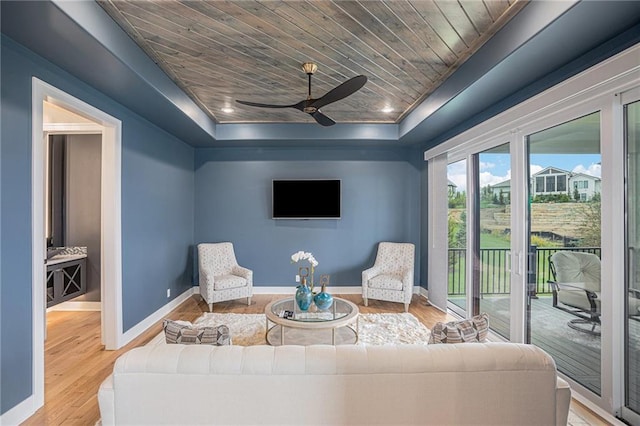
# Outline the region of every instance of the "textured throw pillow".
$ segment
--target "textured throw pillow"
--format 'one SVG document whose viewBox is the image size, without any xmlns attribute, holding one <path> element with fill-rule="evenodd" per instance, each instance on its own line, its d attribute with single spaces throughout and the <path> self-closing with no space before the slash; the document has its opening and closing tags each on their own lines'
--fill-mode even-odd
<svg viewBox="0 0 640 426">
<path fill-rule="evenodd" d="M 481 342 L 485 341 L 489 327 L 489 317 L 486 312 L 468 319 L 444 323 L 440 322 L 436 323 L 432 329 L 430 334 L 429 343 L 453 343 L 476 342 Z"/>
<path fill-rule="evenodd" d="M 163 320 L 163 327 L 165 335 L 166 343 L 171 344 L 207 344 L 220 346 L 225 345 L 230 345 L 229 329 L 226 325 L 222 325 L 215 327 L 197 327 L 193 326 L 189 323 L 180 322 L 169 320 Z"/>
</svg>

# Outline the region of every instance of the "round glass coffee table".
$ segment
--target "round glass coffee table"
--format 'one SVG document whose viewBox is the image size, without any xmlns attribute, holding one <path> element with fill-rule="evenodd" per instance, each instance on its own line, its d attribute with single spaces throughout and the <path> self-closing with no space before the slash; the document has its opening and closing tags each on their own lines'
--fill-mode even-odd
<svg viewBox="0 0 640 426">
<path fill-rule="evenodd" d="M 359 311 L 357 306 L 352 302 L 335 297 L 331 307 L 327 311 L 314 310 L 315 304 L 307 311 L 300 311 L 293 298 L 287 298 L 269 303 L 265 308 L 266 324 L 266 339 L 267 343 L 274 346 L 287 344 L 294 345 L 329 344 L 335 345 L 344 344 L 355 344 L 358 340 L 358 319 Z"/>
</svg>

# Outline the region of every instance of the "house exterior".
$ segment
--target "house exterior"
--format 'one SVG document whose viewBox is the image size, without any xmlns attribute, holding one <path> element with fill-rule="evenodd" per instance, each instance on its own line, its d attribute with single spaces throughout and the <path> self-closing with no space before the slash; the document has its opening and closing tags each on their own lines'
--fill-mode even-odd
<svg viewBox="0 0 640 426">
<path fill-rule="evenodd" d="M 640 43 L 640 17 L 632 2 L 532 2 L 523 10 L 521 19 L 503 27 L 494 43 L 486 42 L 480 55 L 460 65 L 462 72 L 438 89 L 438 94 L 456 94 L 446 99 L 437 96 L 398 123 L 369 125 L 344 124 L 329 132 L 305 125 L 215 125 L 147 58 L 141 58 L 132 41 L 92 2 L 2 2 L 1 48 L 0 238 L 0 424 L 21 423 L 44 404 L 43 387 L 42 321 L 33 286 L 43 260 L 33 240 L 37 218 L 34 183 L 43 176 L 34 166 L 33 151 L 42 130 L 33 125 L 41 98 L 33 99 L 40 91 L 52 87 L 109 116 L 119 123 L 104 132 L 119 132 L 113 158 L 119 173 L 113 178 L 114 198 L 119 201 L 113 221 L 122 229 L 111 242 L 120 248 L 113 275 L 122 299 L 118 312 L 105 312 L 105 317 L 114 324 L 120 343 L 132 340 L 145 326 L 198 284 L 193 265 L 194 246 L 200 242 L 233 241 L 239 258 L 254 271 L 254 287 L 268 291 L 274 287 L 294 285 L 288 263 L 292 248 L 312 251 L 337 287 L 358 288 L 362 268 L 370 263 L 374 247 L 381 240 L 409 241 L 416 244 L 416 285 L 424 293 L 430 285 L 427 255 L 434 246 L 426 242 L 435 229 L 429 229 L 428 178 L 430 172 L 423 153 L 456 135 L 575 76 Z M 279 226 L 269 219 L 269 184 L 274 178 L 297 177 L 341 177 L 343 184 L 343 214 L 340 222 Z M 543 175 L 546 192 L 576 190 L 588 200 L 600 191 L 596 178 L 580 175 L 569 176 L 560 172 Z M 265 140 L 273 144 L 266 149 L 259 148 Z"/>
<path fill-rule="evenodd" d="M 601 179 L 597 177 L 581 173 L 577 173 L 571 172 L 554 167 L 547 167 L 532 176 L 531 181 L 532 194 L 534 197 L 538 195 L 547 195 L 564 194 L 568 195 L 571 199 L 575 199 L 575 194 L 578 194 L 578 201 L 588 201 L 593 199 L 594 195 L 601 193 Z"/>
<path fill-rule="evenodd" d="M 457 191 L 457 185 L 453 182 L 450 180 L 449 179 L 447 184 L 448 190 L 448 195 L 449 197 L 454 196 Z"/>
<path fill-rule="evenodd" d="M 501 195 L 505 201 L 510 200 L 511 190 L 511 180 L 509 179 L 504 181 L 503 181 L 496 184 L 490 185 L 490 189 L 493 195 L 496 199 L 500 199 Z"/>
</svg>

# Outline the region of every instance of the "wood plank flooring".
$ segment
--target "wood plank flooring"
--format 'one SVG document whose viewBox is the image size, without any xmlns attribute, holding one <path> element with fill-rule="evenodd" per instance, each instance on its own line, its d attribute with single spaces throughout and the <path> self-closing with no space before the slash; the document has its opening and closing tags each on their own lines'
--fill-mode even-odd
<svg viewBox="0 0 640 426">
<path fill-rule="evenodd" d="M 103 380 L 111 373 L 115 360 L 124 352 L 147 343 L 161 331 L 161 322 L 157 323 L 120 350 L 114 351 L 105 351 L 100 341 L 100 312 L 69 312 L 55 311 L 47 314 L 47 339 L 45 343 L 45 405 L 22 424 L 25 425 L 95 425 L 100 417 L 97 399 L 97 391 Z M 272 301 L 283 298 L 283 295 L 254 295 L 251 306 L 246 306 L 245 299 L 215 304 L 214 312 L 245 313 L 263 313 L 266 305 Z M 452 317 L 426 304 L 423 298 L 415 295 L 409 311 L 430 329 L 437 321 L 452 321 Z M 208 309 L 199 296 L 194 295 L 169 314 L 167 318 L 193 321 Z M 356 303 L 362 313 L 403 312 L 403 304 L 369 300 L 369 307 L 363 307 L 361 295 L 339 295 L 341 297 Z M 570 425 L 603 425 L 607 423 L 576 402 L 572 402 L 572 410 L 570 414 Z"/>
</svg>

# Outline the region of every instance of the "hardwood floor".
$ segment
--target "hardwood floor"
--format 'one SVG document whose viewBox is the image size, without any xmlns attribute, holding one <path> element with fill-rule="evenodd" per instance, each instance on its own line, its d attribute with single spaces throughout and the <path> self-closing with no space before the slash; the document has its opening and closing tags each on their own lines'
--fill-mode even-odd
<svg viewBox="0 0 640 426">
<path fill-rule="evenodd" d="M 135 347 L 144 345 L 161 332 L 161 322 L 157 323 L 120 350 L 114 351 L 105 351 L 100 341 L 100 312 L 71 312 L 55 311 L 47 314 L 47 339 L 45 343 L 45 405 L 22 424 L 25 425 L 94 425 L 100 418 L 97 396 L 98 389 L 103 380 L 111 373 L 115 360 L 123 353 Z M 283 298 L 283 295 L 254 295 L 251 306 L 247 306 L 244 299 L 215 304 L 214 312 L 245 313 L 263 313 L 266 305 L 272 301 Z M 426 304 L 423 298 L 415 295 L 409 311 L 430 329 L 436 322 L 452 320 L 450 316 Z M 199 296 L 194 295 L 169 314 L 167 318 L 193 321 L 209 309 Z M 369 307 L 363 307 L 361 295 L 340 295 L 340 297 L 356 303 L 362 313 L 403 312 L 403 304 L 369 300 Z M 570 414 L 570 425 L 607 425 L 585 407 L 572 401 L 572 410 Z"/>
</svg>

